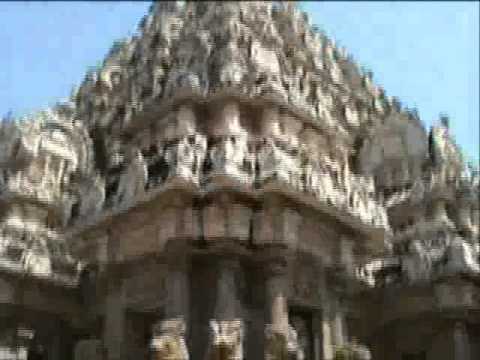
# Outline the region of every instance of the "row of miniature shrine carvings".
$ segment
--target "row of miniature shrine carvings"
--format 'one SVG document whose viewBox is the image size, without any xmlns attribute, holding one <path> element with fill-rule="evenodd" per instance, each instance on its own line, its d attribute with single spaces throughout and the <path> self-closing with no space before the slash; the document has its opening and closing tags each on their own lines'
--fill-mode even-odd
<svg viewBox="0 0 480 360">
<path fill-rule="evenodd" d="M 256 142 L 249 141 L 245 135 L 227 136 L 208 138 L 200 133 L 155 145 L 146 150 L 132 149 L 128 160 L 123 166 L 119 176 L 115 176 L 116 190 L 111 193 L 111 202 L 114 206 L 133 202 L 137 196 L 164 183 L 170 178 L 179 177 L 199 185 L 207 182 L 217 175 L 226 176 L 248 187 L 258 187 L 272 180 L 284 184 L 297 191 L 311 194 L 319 200 L 342 209 L 355 215 L 365 222 L 378 226 L 385 226 L 387 222 L 385 210 L 375 200 L 373 179 L 368 179 L 343 170 L 337 163 L 327 160 L 313 160 L 305 148 L 291 146 L 288 142 L 273 138 L 263 138 Z"/>
</svg>

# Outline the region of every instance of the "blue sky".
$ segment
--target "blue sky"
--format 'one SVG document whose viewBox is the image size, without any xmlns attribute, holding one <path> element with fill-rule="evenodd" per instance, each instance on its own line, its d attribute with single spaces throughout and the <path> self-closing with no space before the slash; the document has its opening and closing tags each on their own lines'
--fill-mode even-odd
<svg viewBox="0 0 480 360">
<path fill-rule="evenodd" d="M 301 2 L 302 8 L 309 13 L 312 23 L 318 24 L 360 63 L 373 71 L 375 81 L 386 89 L 388 95 L 397 96 L 408 107 L 417 107 L 421 118 L 427 126 L 435 123 L 439 112 L 450 114 L 452 131 L 457 141 L 469 157 L 479 160 L 479 2 L 333 2 Z M 150 6 L 150 2 L 1 2 L 0 9 L 2 24 L 0 31 L 1 54 L 0 64 L 0 116 L 12 110 L 15 116 L 47 106 L 68 96 L 73 85 L 80 83 L 88 67 L 99 63 L 115 40 L 135 33 L 138 23 Z"/>
</svg>

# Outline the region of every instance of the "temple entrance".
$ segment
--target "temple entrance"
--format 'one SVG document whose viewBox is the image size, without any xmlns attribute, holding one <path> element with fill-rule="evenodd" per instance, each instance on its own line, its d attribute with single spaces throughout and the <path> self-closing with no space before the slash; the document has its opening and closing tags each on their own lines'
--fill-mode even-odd
<svg viewBox="0 0 480 360">
<path fill-rule="evenodd" d="M 313 317 L 311 312 L 307 310 L 303 309 L 294 309 L 289 310 L 289 319 L 290 323 L 294 328 L 297 332 L 299 346 L 303 353 L 303 360 L 315 360 L 314 344 L 313 323 Z"/>
</svg>

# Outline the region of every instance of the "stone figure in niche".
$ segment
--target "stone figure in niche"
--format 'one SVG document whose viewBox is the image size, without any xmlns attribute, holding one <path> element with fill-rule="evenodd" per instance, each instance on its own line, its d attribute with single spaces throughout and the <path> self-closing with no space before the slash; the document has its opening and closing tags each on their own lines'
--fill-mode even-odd
<svg viewBox="0 0 480 360">
<path fill-rule="evenodd" d="M 271 93 L 280 95 L 280 97 L 286 96 L 285 92 L 281 84 L 280 66 L 278 57 L 275 51 L 263 47 L 261 43 L 257 41 L 252 41 L 250 44 L 250 48 L 252 72 L 255 74 L 255 83 L 256 87 L 255 92 L 257 94 Z"/>
<path fill-rule="evenodd" d="M 100 175 L 95 175 L 94 177 L 89 179 L 79 194 L 80 202 L 79 215 L 82 216 L 90 215 L 98 213 L 102 208 L 105 202 L 106 197 L 105 186 L 105 181 Z"/>
<path fill-rule="evenodd" d="M 189 355 L 188 350 L 184 339 L 185 329 L 185 325 L 183 319 L 171 319 L 169 320 L 165 320 L 155 326 L 154 333 L 150 346 L 153 360 L 189 360 Z"/>
<path fill-rule="evenodd" d="M 270 179 L 274 179 L 280 182 L 296 187 L 296 188 L 301 187 L 301 178 L 300 157 L 298 153 L 298 149 L 284 149 L 279 147 L 280 143 L 271 138 L 266 138 L 263 143 L 261 149 L 257 154 L 257 158 L 260 171 L 260 181 L 264 182 Z"/>
<path fill-rule="evenodd" d="M 336 200 L 334 184 L 331 173 L 325 168 L 320 168 L 318 172 L 319 185 L 318 190 L 316 193 L 317 197 L 322 201 L 327 202 L 333 205 Z"/>
<path fill-rule="evenodd" d="M 440 182 L 443 182 L 459 175 L 458 173 L 461 171 L 461 156 L 455 145 L 451 139 L 449 133 L 448 116 L 442 116 L 441 120 L 442 126 L 433 127 L 429 135 L 429 150 L 431 159 Z"/>
<path fill-rule="evenodd" d="M 250 180 L 252 167 L 249 163 L 250 158 L 246 136 L 242 135 L 238 136 L 227 136 L 221 137 L 217 143 L 209 150 L 209 159 L 212 165 L 212 171 L 215 173 L 220 173 L 234 177 L 246 181 Z"/>
<path fill-rule="evenodd" d="M 407 281 L 411 282 L 420 281 L 425 281 L 431 279 L 433 267 L 432 260 L 424 246 L 420 240 L 414 240 L 409 242 L 408 248 L 408 252 L 402 260 L 402 270 L 406 276 Z"/>
<path fill-rule="evenodd" d="M 307 158 L 303 167 L 304 187 L 305 191 L 312 194 L 316 195 L 318 191 L 320 182 L 317 168 L 311 160 Z"/>
<path fill-rule="evenodd" d="M 196 135 L 187 136 L 182 138 L 174 144 L 167 147 L 165 154 L 165 159 L 171 169 L 169 177 L 177 176 L 198 183 L 201 168 L 206 155 L 207 141 L 205 136 L 200 134 L 194 134 Z"/>
<path fill-rule="evenodd" d="M 222 87 L 235 87 L 240 85 L 247 72 L 245 61 L 242 51 L 238 47 L 236 41 L 231 40 L 224 48 L 218 51 L 216 58 L 216 62 L 219 69 L 219 85 Z"/>
<path fill-rule="evenodd" d="M 51 274 L 52 267 L 51 266 L 51 262 L 47 254 L 42 253 L 32 250 L 25 250 L 22 256 L 22 260 L 23 268 L 28 272 L 38 275 L 47 276 Z"/>
<path fill-rule="evenodd" d="M 144 193 L 148 178 L 147 165 L 140 150 L 134 149 L 131 160 L 120 176 L 117 192 L 114 203 L 118 205 L 128 204 L 132 202 L 135 197 Z"/>
<path fill-rule="evenodd" d="M 153 98 L 160 97 L 163 95 L 165 84 L 166 71 L 165 70 L 162 66 L 158 65 L 154 67 L 153 72 L 153 79 L 152 96 Z"/>
<path fill-rule="evenodd" d="M 243 360 L 243 340 L 244 332 L 242 320 L 235 319 L 237 320 L 226 320 L 222 321 L 212 320 L 210 322 L 211 337 L 207 360 Z"/>
</svg>

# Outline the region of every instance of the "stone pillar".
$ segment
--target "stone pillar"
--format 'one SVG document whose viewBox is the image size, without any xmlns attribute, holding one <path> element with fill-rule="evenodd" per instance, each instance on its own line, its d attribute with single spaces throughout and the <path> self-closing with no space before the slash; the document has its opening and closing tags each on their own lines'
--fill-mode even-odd
<svg viewBox="0 0 480 360">
<path fill-rule="evenodd" d="M 266 317 L 267 323 L 265 329 L 265 360 L 287 359 L 298 354 L 298 341 L 296 331 L 289 325 L 288 308 L 288 268 L 286 258 L 277 258 L 268 261 L 265 271 L 266 279 L 265 283 L 266 291 Z"/>
<path fill-rule="evenodd" d="M 322 337 L 323 359 L 328 360 L 329 360 L 333 359 L 334 353 L 333 343 L 332 336 L 332 329 L 331 324 L 328 318 L 328 313 L 326 312 L 323 314 L 325 315 L 323 319 L 322 320 Z"/>
<path fill-rule="evenodd" d="M 189 278 L 188 259 L 184 256 L 174 253 L 169 256 L 167 281 L 166 279 L 167 296 L 165 306 L 165 319 L 154 325 L 153 336 L 150 346 L 155 359 L 162 360 L 166 359 L 189 360 L 189 354 L 185 339 L 185 333 L 188 331 L 187 326 L 189 318 Z"/>
<path fill-rule="evenodd" d="M 288 268 L 285 260 L 275 260 L 267 264 L 265 271 L 266 273 L 266 284 L 267 318 L 267 323 L 271 324 L 273 328 L 287 332 L 289 323 L 288 320 L 288 305 L 287 301 L 288 291 Z"/>
<path fill-rule="evenodd" d="M 454 326 L 453 332 L 453 336 L 455 360 L 470 360 L 470 346 L 469 342 L 468 335 L 465 323 L 462 321 L 457 321 Z"/>
<path fill-rule="evenodd" d="M 123 280 L 112 276 L 109 281 L 108 287 L 108 291 L 105 302 L 104 342 L 107 352 L 107 360 L 123 360 L 125 357 L 124 351 L 125 337 L 125 295 L 124 291 Z"/>
<path fill-rule="evenodd" d="M 326 360 L 330 360 L 334 358 L 335 351 L 335 347 L 338 346 L 344 345 L 346 336 L 345 332 L 344 315 L 337 302 L 327 301 L 323 313 L 322 329 L 323 347 L 323 358 Z"/>
<path fill-rule="evenodd" d="M 321 352 L 322 330 L 322 318 L 321 313 L 317 312 L 315 312 L 313 316 L 313 326 L 312 330 L 313 334 L 313 344 L 314 359 L 312 360 L 319 360 L 322 358 L 321 356 Z"/>
<path fill-rule="evenodd" d="M 218 320 L 232 320 L 238 317 L 238 305 L 237 288 L 235 278 L 235 274 L 239 268 L 239 262 L 235 259 L 220 259 L 218 262 L 218 269 L 217 292 L 215 311 L 215 318 Z"/>
<path fill-rule="evenodd" d="M 165 315 L 167 319 L 182 318 L 188 323 L 189 305 L 189 300 L 188 261 L 185 257 L 179 256 L 170 259 L 168 266 L 167 287 L 167 297 L 165 311 Z"/>
<path fill-rule="evenodd" d="M 338 309 L 336 309 L 332 315 L 333 317 L 332 322 L 333 334 L 333 338 L 335 345 L 344 345 L 345 335 L 344 320 L 342 312 Z"/>
<path fill-rule="evenodd" d="M 226 359 L 243 360 L 243 347 L 244 325 L 239 313 L 240 311 L 238 300 L 237 287 L 235 279 L 235 275 L 239 268 L 239 263 L 237 259 L 219 259 L 218 264 L 217 293 L 214 314 L 215 318 L 210 321 L 210 342 L 208 350 L 208 359 Z"/>
</svg>

